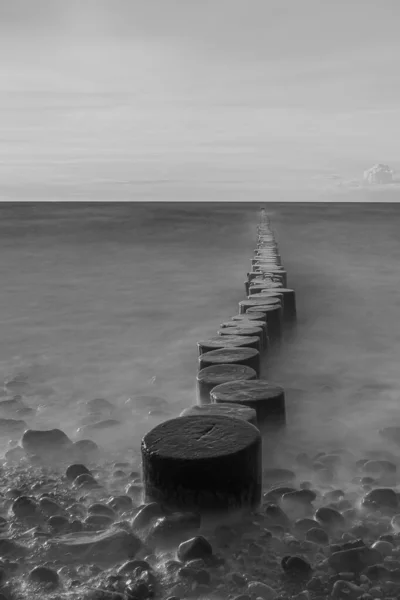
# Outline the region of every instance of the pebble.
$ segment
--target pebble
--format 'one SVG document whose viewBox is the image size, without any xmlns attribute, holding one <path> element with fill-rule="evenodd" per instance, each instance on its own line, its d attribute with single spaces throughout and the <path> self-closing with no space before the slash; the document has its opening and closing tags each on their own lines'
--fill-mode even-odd
<svg viewBox="0 0 400 600">
<path fill-rule="evenodd" d="M 372 544 L 371 548 L 377 550 L 384 557 L 389 556 L 392 554 L 393 550 L 393 544 L 388 541 L 385 541 L 379 540 Z"/>
<path fill-rule="evenodd" d="M 332 508 L 326 507 L 322 507 L 317 510 L 314 517 L 324 525 L 332 528 L 343 527 L 345 523 L 344 519 L 340 512 Z"/>
<path fill-rule="evenodd" d="M 35 515 L 37 510 L 37 504 L 33 499 L 26 496 L 19 496 L 13 503 L 11 508 L 14 515 L 18 518 L 23 518 L 30 517 Z"/>
<path fill-rule="evenodd" d="M 365 495 L 362 501 L 363 505 L 369 508 L 387 508 L 394 509 L 398 507 L 398 498 L 396 492 L 391 488 L 376 488 L 371 491 Z"/>
<path fill-rule="evenodd" d="M 51 516 L 59 514 L 63 512 L 63 509 L 54 501 L 47 497 L 42 497 L 39 501 L 39 507 L 42 512 L 49 516 Z"/>
<path fill-rule="evenodd" d="M 307 541 L 310 541 L 320 545 L 327 545 L 329 542 L 329 537 L 327 533 L 327 532 L 322 529 L 317 527 L 313 527 L 307 531 L 306 536 L 305 536 Z"/>
<path fill-rule="evenodd" d="M 275 600 L 278 595 L 276 591 L 270 586 L 264 583 L 255 581 L 248 582 L 247 588 L 251 596 L 258 598 L 262 598 L 264 600 Z"/>
<path fill-rule="evenodd" d="M 367 567 L 380 562 L 382 558 L 379 552 L 365 547 L 361 547 L 351 548 L 334 552 L 328 559 L 328 564 L 337 572 L 343 572 L 347 571 L 358 572 L 362 571 Z"/>
<path fill-rule="evenodd" d="M 126 511 L 130 509 L 133 505 L 132 498 L 127 495 L 122 495 L 118 496 L 113 496 L 107 503 L 114 511 L 119 512 Z"/>
<path fill-rule="evenodd" d="M 79 488 L 94 488 L 99 487 L 99 483 L 96 481 L 92 475 L 88 473 L 84 473 L 75 478 L 74 482 L 73 483 L 74 487 Z"/>
<path fill-rule="evenodd" d="M 113 519 L 114 519 L 115 515 L 114 510 L 110 507 L 104 504 L 98 503 L 94 503 L 88 507 L 88 514 L 91 515 L 101 515 L 109 517 Z"/>
<path fill-rule="evenodd" d="M 287 574 L 299 576 L 308 576 L 312 573 L 312 568 L 309 562 L 305 559 L 299 556 L 289 556 L 291 555 L 282 557 L 281 564 L 282 568 Z"/>
<path fill-rule="evenodd" d="M 213 552 L 212 547 L 208 540 L 202 536 L 196 536 L 180 544 L 178 550 L 177 555 L 179 560 L 183 562 L 189 561 L 195 559 L 206 559 L 211 556 Z"/>
<path fill-rule="evenodd" d="M 114 519 L 106 515 L 102 514 L 92 514 L 87 517 L 84 521 L 84 525 L 92 530 L 99 530 L 106 529 L 113 524 Z"/>
<path fill-rule="evenodd" d="M 68 466 L 66 470 L 66 477 L 71 481 L 75 480 L 78 476 L 85 474 L 90 474 L 90 472 L 85 465 L 81 464 L 73 464 Z"/>
<path fill-rule="evenodd" d="M 285 528 L 289 526 L 290 522 L 288 517 L 282 509 L 278 505 L 272 504 L 268 504 L 265 509 L 265 515 L 267 519 L 268 524 L 279 525 Z"/>
<path fill-rule="evenodd" d="M 58 532 L 64 531 L 68 529 L 70 524 L 68 519 L 64 516 L 60 515 L 54 515 L 49 518 L 47 522 L 48 522 L 49 527 L 55 532 L 60 533 Z"/>
<path fill-rule="evenodd" d="M 33 582 L 39 584 L 43 584 L 50 585 L 55 588 L 59 583 L 59 577 L 56 571 L 52 569 L 43 566 L 39 566 L 32 569 L 29 574 L 29 580 Z"/>
<path fill-rule="evenodd" d="M 344 580 L 340 579 L 335 582 L 332 589 L 331 596 L 332 598 L 356 600 L 364 593 L 364 589 L 351 582 Z"/>
<path fill-rule="evenodd" d="M 134 518 L 132 524 L 132 529 L 141 529 L 149 526 L 157 519 L 165 516 L 165 512 L 161 505 L 155 502 L 153 502 L 144 505 L 138 512 Z"/>
<path fill-rule="evenodd" d="M 305 535 L 310 529 L 314 528 L 318 528 L 322 529 L 322 525 L 315 519 L 309 518 L 300 518 L 302 519 L 297 519 L 294 524 L 294 529 L 297 533 Z"/>
</svg>

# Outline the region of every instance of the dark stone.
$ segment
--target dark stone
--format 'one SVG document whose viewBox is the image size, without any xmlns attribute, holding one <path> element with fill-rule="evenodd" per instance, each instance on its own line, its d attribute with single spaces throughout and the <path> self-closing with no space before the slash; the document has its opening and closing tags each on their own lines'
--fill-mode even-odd
<svg viewBox="0 0 400 600">
<path fill-rule="evenodd" d="M 285 493 L 282 497 L 282 501 L 286 502 L 302 504 L 310 504 L 317 498 L 316 494 L 313 490 L 305 489 L 298 490 L 291 492 Z"/>
<path fill-rule="evenodd" d="M 90 474 L 90 472 L 85 465 L 81 464 L 71 464 L 66 470 L 66 477 L 71 481 L 75 480 L 77 477 L 83 474 Z"/>
<path fill-rule="evenodd" d="M 25 451 L 21 447 L 17 446 L 17 447 L 12 448 L 5 453 L 5 458 L 8 463 L 17 463 L 19 462 L 26 457 Z"/>
<path fill-rule="evenodd" d="M 274 504 L 271 504 L 266 506 L 265 510 L 265 514 L 268 522 L 267 525 L 268 526 L 272 524 L 275 525 L 279 525 L 285 528 L 289 527 L 290 523 L 288 516 L 284 512 L 280 507 Z"/>
<path fill-rule="evenodd" d="M 73 449 L 76 455 L 76 456 L 89 458 L 94 457 L 98 454 L 99 450 L 98 445 L 93 441 L 89 439 L 81 439 L 73 444 Z"/>
<path fill-rule="evenodd" d="M 131 574 L 137 569 L 144 571 L 150 571 L 153 569 L 148 562 L 144 560 L 131 560 L 126 562 L 119 568 L 117 572 L 118 574 L 127 575 Z"/>
<path fill-rule="evenodd" d="M 364 496 L 362 503 L 365 507 L 378 509 L 385 508 L 396 509 L 399 503 L 397 493 L 391 488 L 376 488 L 371 491 Z"/>
<path fill-rule="evenodd" d="M 280 487 L 274 488 L 265 493 L 263 497 L 265 501 L 270 502 L 275 504 L 275 503 L 279 501 L 282 496 L 287 493 L 294 492 L 296 491 L 296 489 L 288 486 L 282 486 Z"/>
<path fill-rule="evenodd" d="M 24 556 L 27 552 L 27 549 L 19 544 L 13 540 L 6 539 L 4 538 L 0 538 L 0 556 L 5 557 L 15 557 L 15 558 Z"/>
<path fill-rule="evenodd" d="M 383 558 L 378 551 L 365 547 L 353 548 L 333 553 L 328 559 L 329 566 L 339 573 L 342 572 L 353 572 L 357 573 L 362 571 L 367 567 L 377 563 Z"/>
<path fill-rule="evenodd" d="M 29 580 L 34 583 L 39 584 L 51 585 L 52 587 L 56 587 L 59 583 L 59 577 L 57 573 L 53 570 L 47 567 L 39 566 L 32 569 L 29 574 Z"/>
<path fill-rule="evenodd" d="M 53 515 L 55 516 L 51 516 L 48 520 L 48 524 L 51 529 L 55 532 L 59 533 L 68 529 L 69 529 L 70 524 L 68 519 L 64 516 L 60 515 Z"/>
<path fill-rule="evenodd" d="M 70 533 L 75 533 L 82 532 L 84 527 L 83 526 L 82 522 L 76 519 L 71 522 L 69 528 Z"/>
<path fill-rule="evenodd" d="M 172 514 L 158 519 L 151 528 L 147 539 L 148 543 L 158 545 L 156 546 L 164 545 L 168 546 L 172 544 L 180 543 L 191 534 L 195 533 L 200 527 L 201 522 L 200 515 L 193 513 L 174 513 Z"/>
<path fill-rule="evenodd" d="M 30 517 L 36 515 L 37 509 L 37 504 L 33 499 L 26 496 L 20 496 L 13 502 L 12 507 L 12 511 L 14 515 L 18 518 L 23 518 Z"/>
<path fill-rule="evenodd" d="M 51 430 L 28 430 L 23 434 L 21 442 L 24 449 L 28 454 L 32 454 L 47 457 L 51 456 L 55 453 L 65 452 L 72 449 L 73 443 L 63 431 L 59 429 L 53 429 Z"/>
<path fill-rule="evenodd" d="M 307 541 L 310 541 L 320 545 L 327 545 L 329 542 L 329 537 L 327 533 L 322 529 L 317 527 L 314 527 L 307 531 L 306 536 L 305 536 Z"/>
<path fill-rule="evenodd" d="M 140 529 L 148 527 L 152 525 L 156 519 L 160 518 L 165 516 L 166 512 L 160 504 L 153 502 L 154 503 L 145 504 L 139 511 L 134 518 L 132 524 L 132 529 Z"/>
<path fill-rule="evenodd" d="M 196 559 L 205 559 L 212 555 L 212 547 L 208 540 L 202 536 L 196 536 L 180 544 L 178 550 L 177 555 L 180 561 L 184 562 Z"/>
<path fill-rule="evenodd" d="M 316 520 L 311 518 L 300 518 L 302 519 L 297 519 L 294 524 L 294 530 L 299 534 L 305 534 L 311 529 L 317 528 L 322 529 L 322 527 L 320 523 Z"/>
<path fill-rule="evenodd" d="M 284 572 L 290 575 L 301 576 L 311 576 L 312 568 L 309 562 L 303 558 L 299 556 L 289 556 L 282 557 L 281 565 Z"/>
<path fill-rule="evenodd" d="M 49 516 L 60 514 L 64 512 L 62 508 L 54 501 L 49 498 L 45 497 L 42 497 L 39 502 L 39 507 L 42 512 Z"/>
<path fill-rule="evenodd" d="M 345 519 L 343 517 L 340 512 L 332 508 L 326 507 L 321 507 L 316 511 L 315 515 L 316 519 L 326 526 L 334 528 L 337 527 L 343 527 L 345 523 Z"/>
<path fill-rule="evenodd" d="M 112 525 L 115 520 L 111 517 L 107 516 L 103 514 L 93 514 L 89 516 L 84 520 L 84 525 L 92 530 L 99 530 L 106 529 Z"/>
<path fill-rule="evenodd" d="M 99 487 L 99 483 L 95 480 L 93 476 L 89 474 L 82 474 L 75 478 L 74 483 L 73 481 L 74 487 L 81 488 L 94 488 Z"/>
</svg>

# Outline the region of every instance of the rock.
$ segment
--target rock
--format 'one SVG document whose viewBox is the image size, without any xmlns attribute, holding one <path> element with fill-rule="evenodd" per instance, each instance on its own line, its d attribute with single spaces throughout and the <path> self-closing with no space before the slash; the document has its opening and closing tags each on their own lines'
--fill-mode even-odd
<svg viewBox="0 0 400 600">
<path fill-rule="evenodd" d="M 23 449 L 29 454 L 36 455 L 45 458 L 53 457 L 56 455 L 62 454 L 72 450 L 73 443 L 63 431 L 59 429 L 45 430 L 32 430 L 28 429 L 23 435 L 21 441 Z"/>
<path fill-rule="evenodd" d="M 81 464 L 73 464 L 68 466 L 66 470 L 66 477 L 71 481 L 75 480 L 77 477 L 83 474 L 90 474 L 90 472 L 85 465 Z"/>
<path fill-rule="evenodd" d="M 24 557 L 27 553 L 27 549 L 13 540 L 11 540 L 4 538 L 0 538 L 0 556 L 5 557 Z"/>
<path fill-rule="evenodd" d="M 357 573 L 364 570 L 367 567 L 379 562 L 382 558 L 379 552 L 364 546 L 362 547 L 352 548 L 333 553 L 328 559 L 329 566 L 339 573 L 349 571 Z"/>
<path fill-rule="evenodd" d="M 15 446 L 17 447 L 12 448 L 5 453 L 5 458 L 8 464 L 9 463 L 18 463 L 26 457 L 25 451 L 19 446 Z"/>
<path fill-rule="evenodd" d="M 131 533 L 118 529 L 113 529 L 104 532 L 98 533 L 85 532 L 68 534 L 54 538 L 46 544 L 53 559 L 56 557 L 67 563 L 72 561 L 89 563 L 93 562 L 97 564 L 107 564 L 112 565 L 134 557 L 141 548 L 141 543 L 138 537 Z"/>
<path fill-rule="evenodd" d="M 203 416 L 180 417 L 166 421 L 157 426 L 144 436 L 142 443 L 143 478 L 146 498 L 161 502 L 174 509 L 211 511 L 258 506 L 261 496 L 261 436 L 258 429 L 246 422 L 236 418 L 214 415 L 216 416 Z"/>
<path fill-rule="evenodd" d="M 178 559 L 184 562 L 196 559 L 206 559 L 213 554 L 212 547 L 208 540 L 202 536 L 196 536 L 180 544 L 177 552 Z"/>
<path fill-rule="evenodd" d="M 396 509 L 398 506 L 398 498 L 396 492 L 391 488 L 376 488 L 371 491 L 365 495 L 362 501 L 363 506 L 374 509 L 388 508 L 392 509 Z"/>
<path fill-rule="evenodd" d="M 118 569 L 117 574 L 128 575 L 133 574 L 136 569 L 140 569 L 142 571 L 150 571 L 153 569 L 148 562 L 144 560 L 131 560 L 127 561 Z"/>
<path fill-rule="evenodd" d="M 155 589 L 154 591 L 155 580 L 154 576 L 150 573 L 146 571 L 142 571 L 139 576 L 134 579 L 128 580 L 125 590 L 126 595 L 130 598 L 137 600 L 147 600 L 154 597 Z"/>
<path fill-rule="evenodd" d="M 47 567 L 41 566 L 37 566 L 30 571 L 29 576 L 29 580 L 36 584 L 52 585 L 50 586 L 55 587 L 59 584 L 59 577 L 57 573 L 53 570 Z"/>
<path fill-rule="evenodd" d="M 250 595 L 255 598 L 261 598 L 264 600 L 275 600 L 278 595 L 276 591 L 270 586 L 264 583 L 255 581 L 248 582 L 247 588 Z"/>
<path fill-rule="evenodd" d="M 365 472 L 374 474 L 379 475 L 383 473 L 391 474 L 395 474 L 397 470 L 396 465 L 392 461 L 384 460 L 369 460 L 362 467 Z"/>
<path fill-rule="evenodd" d="M 384 557 L 389 556 L 392 554 L 393 550 L 393 544 L 388 541 L 379 540 L 372 544 L 371 549 L 377 550 Z"/>
<path fill-rule="evenodd" d="M 311 529 L 316 528 L 322 529 L 322 525 L 315 519 L 311 518 L 300 518 L 295 521 L 294 526 L 294 530 L 295 530 L 297 534 L 304 535 Z"/>
<path fill-rule="evenodd" d="M 102 530 L 106 529 L 112 525 L 114 521 L 114 518 L 101 514 L 92 514 L 87 517 L 84 521 L 84 525 L 91 530 Z"/>
<path fill-rule="evenodd" d="M 98 503 L 93 503 L 95 504 L 91 504 L 88 508 L 88 514 L 93 515 L 101 515 L 106 516 L 113 519 L 115 518 L 115 514 L 112 508 L 104 504 Z"/>
<path fill-rule="evenodd" d="M 277 487 L 270 490 L 264 494 L 263 499 L 268 502 L 275 504 L 281 499 L 284 494 L 296 491 L 298 491 L 294 488 L 289 486 L 279 486 L 281 487 Z"/>
<path fill-rule="evenodd" d="M 13 503 L 11 509 L 14 515 L 18 518 L 25 518 L 33 516 L 37 514 L 37 504 L 33 499 L 26 496 L 19 496 Z"/>
<path fill-rule="evenodd" d="M 329 537 L 327 533 L 323 529 L 316 527 L 312 527 L 314 528 L 309 529 L 306 534 L 306 540 L 321 545 L 327 545 L 329 542 Z"/>
<path fill-rule="evenodd" d="M 132 499 L 129 495 L 121 495 L 119 496 L 113 496 L 107 503 L 113 510 L 117 512 L 121 512 L 126 511 L 132 508 L 133 504 Z"/>
<path fill-rule="evenodd" d="M 290 575 L 299 576 L 308 576 L 312 573 L 312 568 L 309 562 L 305 559 L 299 556 L 289 556 L 282 557 L 281 565 L 284 572 Z"/>
<path fill-rule="evenodd" d="M 130 484 L 125 490 L 126 494 L 130 497 L 136 502 L 134 503 L 139 503 L 142 501 L 143 495 L 143 485 L 139 484 Z"/>
<path fill-rule="evenodd" d="M 201 522 L 200 515 L 193 513 L 174 513 L 167 516 L 157 519 L 151 528 L 147 538 L 147 543 L 156 545 L 157 547 L 164 546 L 168 546 L 171 544 L 181 543 L 188 535 L 196 533 L 200 526 Z"/>
<path fill-rule="evenodd" d="M 76 457 L 89 458 L 95 457 L 98 455 L 99 451 L 98 445 L 93 441 L 89 439 L 81 439 L 73 444 L 73 451 Z"/>
<path fill-rule="evenodd" d="M 84 474 L 80 475 L 76 477 L 73 483 L 74 487 L 79 488 L 94 488 L 99 487 L 99 483 L 96 481 L 92 475 L 84 473 Z"/>
<path fill-rule="evenodd" d="M 111 403 L 107 400 L 103 398 L 95 398 L 86 402 L 86 406 L 88 410 L 88 411 L 97 413 L 98 412 L 103 412 L 110 413 L 114 408 L 113 404 Z"/>
<path fill-rule="evenodd" d="M 285 513 L 279 506 L 272 504 L 266 506 L 265 510 L 265 514 L 267 519 L 267 526 L 274 525 L 280 525 L 285 528 L 288 528 L 290 524 L 289 518 Z"/>
<path fill-rule="evenodd" d="M 341 513 L 334 509 L 329 507 L 321 507 L 316 511 L 315 515 L 316 519 L 324 525 L 331 528 L 340 528 L 344 526 L 345 520 L 341 514 Z"/>
<path fill-rule="evenodd" d="M 123 424 L 121 422 L 115 419 L 106 419 L 108 420 L 103 420 L 93 423 L 88 424 L 78 428 L 77 431 L 77 435 L 84 438 L 89 435 L 93 435 L 102 433 L 105 430 L 113 428 L 119 427 Z"/>
<path fill-rule="evenodd" d="M 154 522 L 156 520 L 167 515 L 164 509 L 159 503 L 153 502 L 144 505 L 138 512 L 134 518 L 132 524 L 132 528 L 135 530 L 146 528 L 151 526 Z"/>
<path fill-rule="evenodd" d="M 59 533 L 63 532 L 68 530 L 70 525 L 68 518 L 62 515 L 53 515 L 55 516 L 51 516 L 48 520 L 48 524 L 49 526 L 54 532 Z"/>
<path fill-rule="evenodd" d="M 339 579 L 334 583 L 331 594 L 331 598 L 336 598 L 342 600 L 346 599 L 353 600 L 357 600 L 364 593 L 364 589 L 357 585 L 349 581 Z"/>
<path fill-rule="evenodd" d="M 41 511 L 45 514 L 49 516 L 60 514 L 64 512 L 62 508 L 54 501 L 47 497 L 42 497 L 39 502 L 39 507 Z"/>
</svg>

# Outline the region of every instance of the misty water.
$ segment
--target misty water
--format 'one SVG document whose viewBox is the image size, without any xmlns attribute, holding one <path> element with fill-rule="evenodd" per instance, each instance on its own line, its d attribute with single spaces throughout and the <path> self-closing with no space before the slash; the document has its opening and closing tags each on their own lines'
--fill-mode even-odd
<svg viewBox="0 0 400 600">
<path fill-rule="evenodd" d="M 99 441 L 139 448 L 141 435 L 165 417 L 130 416 L 127 421 L 126 400 L 142 394 L 166 398 L 171 416 L 196 402 L 197 341 L 215 335 L 220 323 L 238 312 L 238 302 L 246 296 L 243 285 L 255 244 L 259 205 L 255 204 L 91 203 L 5 203 L 0 206 L 1 296 L 1 376 L 6 379 L 24 372 L 30 385 L 23 392 L 24 402 L 38 411 L 25 419 L 29 426 L 60 427 L 73 437 L 84 421 L 83 402 L 95 398 L 104 397 L 117 407 L 113 417 L 125 420 L 119 434 L 102 432 Z M 276 438 L 264 441 L 265 460 L 287 466 L 296 452 L 340 448 L 368 450 L 381 447 L 378 428 L 400 423 L 400 324 L 399 317 L 400 239 L 398 233 L 400 206 L 393 204 L 326 204 L 283 203 L 266 205 L 288 275 L 288 286 L 296 289 L 298 324 L 265 359 L 263 377 L 286 388 L 288 428 Z"/>
</svg>

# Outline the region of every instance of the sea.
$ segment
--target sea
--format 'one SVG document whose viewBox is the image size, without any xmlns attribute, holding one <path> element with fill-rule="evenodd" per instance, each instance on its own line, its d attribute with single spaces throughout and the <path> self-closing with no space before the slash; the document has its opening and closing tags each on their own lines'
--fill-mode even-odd
<svg viewBox="0 0 400 600">
<path fill-rule="evenodd" d="M 4 381 L 20 375 L 29 383 L 22 395 L 25 403 L 35 409 L 35 416 L 27 420 L 29 426 L 60 427 L 73 437 L 81 424 L 85 401 L 104 397 L 118 408 L 137 395 L 157 396 L 167 400 L 170 417 L 196 402 L 197 341 L 216 335 L 220 323 L 238 313 L 238 302 L 245 297 L 244 283 L 255 246 L 260 207 L 259 203 L 83 202 L 4 202 L 0 204 L 0 375 Z M 296 291 L 297 321 L 264 359 L 263 378 L 286 389 L 287 428 L 264 441 L 266 460 L 286 466 L 296 453 L 343 448 L 362 450 L 381 447 L 380 427 L 400 424 L 400 205 L 392 203 L 312 202 L 265 203 L 288 276 L 288 286 Z M 160 421 L 158 416 L 125 422 L 124 437 L 139 448 L 142 433 Z M 118 445 L 121 439 L 114 437 L 111 444 Z"/>
</svg>

